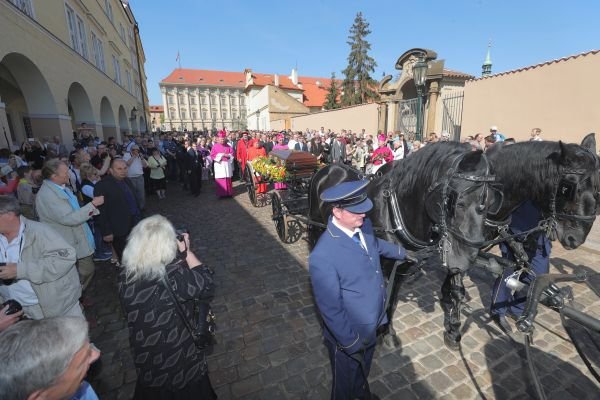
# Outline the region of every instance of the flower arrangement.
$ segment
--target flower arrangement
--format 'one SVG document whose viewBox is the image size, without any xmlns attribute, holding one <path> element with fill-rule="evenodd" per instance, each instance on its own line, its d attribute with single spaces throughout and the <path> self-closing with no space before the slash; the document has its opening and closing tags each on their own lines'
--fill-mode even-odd
<svg viewBox="0 0 600 400">
<path fill-rule="evenodd" d="M 259 157 L 251 161 L 253 167 L 255 172 L 261 176 L 263 180 L 267 181 L 278 182 L 284 182 L 288 179 L 288 175 L 285 166 L 281 164 L 281 160 L 277 160 L 273 158 L 263 157 Z"/>
</svg>

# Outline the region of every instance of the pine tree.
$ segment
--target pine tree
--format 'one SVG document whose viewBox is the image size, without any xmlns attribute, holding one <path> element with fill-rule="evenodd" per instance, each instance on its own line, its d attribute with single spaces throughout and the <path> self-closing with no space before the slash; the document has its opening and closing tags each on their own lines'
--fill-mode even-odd
<svg viewBox="0 0 600 400">
<path fill-rule="evenodd" d="M 335 74 L 333 71 L 331 77 L 331 82 L 326 99 L 324 105 L 323 104 L 324 109 L 329 110 L 338 108 L 341 106 L 337 102 L 337 98 L 339 94 L 339 90 L 337 82 L 335 79 Z"/>
<path fill-rule="evenodd" d="M 365 103 L 369 100 L 378 98 L 378 94 L 374 89 L 378 83 L 369 74 L 374 72 L 374 70 L 377 65 L 374 59 L 368 55 L 371 45 L 365 38 L 372 32 L 369 29 L 369 24 L 363 17 L 360 11 L 355 18 L 354 23 L 350 29 L 350 36 L 348 36 L 350 48 L 350 52 L 348 56 L 348 66 L 343 71 L 345 78 L 342 85 L 343 89 L 342 102 L 344 106 Z"/>
</svg>

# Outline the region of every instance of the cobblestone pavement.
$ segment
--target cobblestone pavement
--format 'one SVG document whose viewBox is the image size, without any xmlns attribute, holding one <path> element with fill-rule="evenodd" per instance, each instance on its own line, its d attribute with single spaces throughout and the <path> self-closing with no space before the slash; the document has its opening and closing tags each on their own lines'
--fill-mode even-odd
<svg viewBox="0 0 600 400">
<path fill-rule="evenodd" d="M 171 184 L 167 200 L 159 203 L 155 198 L 148 199 L 148 213 L 162 213 L 178 226 L 185 226 L 190 230 L 194 249 L 202 260 L 214 267 L 218 290 L 213 306 L 218 319 L 217 344 L 209 358 L 210 376 L 220 399 L 328 399 L 331 375 L 311 292 L 307 268 L 308 250 L 304 240 L 289 246 L 278 241 L 270 215 L 270 207 L 252 208 L 242 185 L 236 186 L 236 198 L 217 200 L 211 183 L 205 185 L 200 198 L 193 198 Z M 396 348 L 377 347 L 370 378 L 372 391 L 384 399 L 524 399 L 533 397 L 522 346 L 510 340 L 491 325 L 486 310 L 489 305 L 491 276 L 474 270 L 465 280 L 471 311 L 463 314 L 464 332 L 461 352 L 450 352 L 442 343 L 443 319 L 438 299 L 443 273 L 433 265 L 426 272 L 403 283 L 394 320 L 401 342 Z M 95 282 L 85 294 L 96 303 L 86 311 L 96 321 L 90 332 L 92 339 L 102 351 L 101 363 L 91 371 L 91 382 L 102 399 L 130 399 L 133 392 L 136 376 L 128 344 L 128 333 L 116 292 L 116 268 L 107 263 L 98 264 Z M 567 338 L 557 314 L 543 309 L 536 325 L 534 353 L 546 393 L 550 399 L 599 399 L 600 391 Z M 553 254 L 553 271 L 569 271 L 580 266 L 598 270 L 598 253 L 589 248 L 566 251 L 556 244 Z M 600 316 L 600 302 L 585 285 L 574 285 L 576 300 L 584 311 Z M 600 238 L 600 229 L 596 227 L 591 237 L 595 242 Z"/>
</svg>

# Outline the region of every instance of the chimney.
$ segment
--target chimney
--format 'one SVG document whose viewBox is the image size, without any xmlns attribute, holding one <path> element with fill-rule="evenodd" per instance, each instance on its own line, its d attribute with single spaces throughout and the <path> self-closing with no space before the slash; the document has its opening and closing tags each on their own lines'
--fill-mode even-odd
<svg viewBox="0 0 600 400">
<path fill-rule="evenodd" d="M 296 85 L 298 85 L 298 74 L 296 68 L 293 68 L 291 74 L 290 79 L 291 79 L 293 84 Z"/>
<path fill-rule="evenodd" d="M 254 84 L 252 74 L 252 70 L 250 69 L 246 69 L 244 70 L 245 78 L 245 87 L 247 87 Z"/>
<path fill-rule="evenodd" d="M 274 85 L 277 87 L 279 87 L 279 78 L 278 74 L 275 74 L 274 77 Z"/>
</svg>

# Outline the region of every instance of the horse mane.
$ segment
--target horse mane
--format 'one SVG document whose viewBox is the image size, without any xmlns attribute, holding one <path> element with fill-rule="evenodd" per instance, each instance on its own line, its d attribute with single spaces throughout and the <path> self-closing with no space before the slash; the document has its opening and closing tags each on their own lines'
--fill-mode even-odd
<svg viewBox="0 0 600 400">
<path fill-rule="evenodd" d="M 545 199 L 549 188 L 554 186 L 560 177 L 560 172 L 557 159 L 563 150 L 569 151 L 569 156 L 561 162 L 566 162 L 565 166 L 575 168 L 588 167 L 588 162 L 592 165 L 596 164 L 595 155 L 576 144 L 568 144 L 550 141 L 532 141 L 506 145 L 495 145 L 487 153 L 493 165 L 496 174 L 504 186 L 504 192 L 514 194 L 516 198 L 526 197 L 532 200 Z M 536 198 L 531 198 L 532 194 Z"/>
<path fill-rule="evenodd" d="M 409 193 L 418 188 L 426 188 L 432 183 L 437 181 L 439 176 L 444 174 L 450 165 L 444 165 L 451 162 L 457 157 L 471 151 L 469 146 L 462 143 L 452 142 L 439 142 L 427 145 L 416 152 L 411 154 L 405 159 L 395 163 L 391 173 L 391 177 L 394 187 L 400 186 Z M 465 166 L 466 162 L 461 162 L 460 169 L 470 168 L 470 166 Z M 472 152 L 479 156 L 482 152 Z"/>
</svg>

